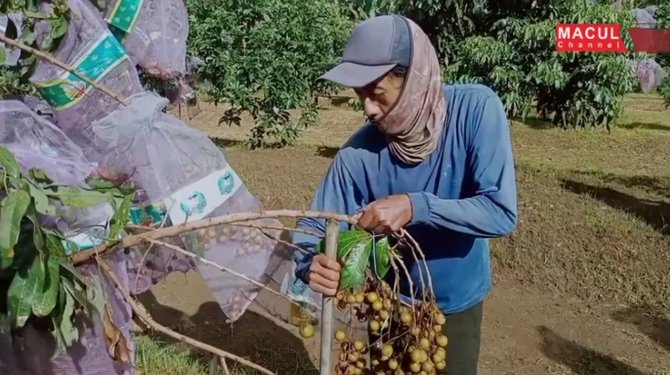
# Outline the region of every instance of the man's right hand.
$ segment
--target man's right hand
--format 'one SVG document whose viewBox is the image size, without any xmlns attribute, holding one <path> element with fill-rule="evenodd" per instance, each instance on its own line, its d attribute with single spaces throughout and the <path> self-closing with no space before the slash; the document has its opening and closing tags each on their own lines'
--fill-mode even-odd
<svg viewBox="0 0 670 375">
<path fill-rule="evenodd" d="M 334 296 L 337 292 L 340 279 L 341 266 L 336 260 L 323 254 L 316 254 L 313 258 L 309 271 L 308 276 L 309 285 L 311 289 L 326 296 Z"/>
</svg>

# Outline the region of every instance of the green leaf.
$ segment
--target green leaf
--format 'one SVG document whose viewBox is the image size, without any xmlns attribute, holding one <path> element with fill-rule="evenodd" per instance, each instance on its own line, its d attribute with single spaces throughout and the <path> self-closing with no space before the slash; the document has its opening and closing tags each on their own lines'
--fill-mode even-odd
<svg viewBox="0 0 670 375">
<path fill-rule="evenodd" d="M 48 196 L 59 200 L 64 204 L 73 207 L 77 207 L 79 208 L 95 206 L 99 204 L 111 202 L 111 195 L 92 190 L 88 190 L 72 186 L 62 186 L 57 188 L 55 192 L 47 192 Z"/>
<path fill-rule="evenodd" d="M 355 242 L 350 238 L 346 244 L 348 249 L 347 254 L 342 272 L 340 286 L 341 289 L 347 289 L 355 287 L 363 283 L 365 279 L 365 273 L 372 250 L 372 237 L 366 234 L 367 238 L 359 238 L 359 242 Z"/>
<path fill-rule="evenodd" d="M 36 182 L 46 184 L 52 184 L 53 182 L 48 176 L 44 170 L 38 168 L 34 168 L 30 170 L 30 175 L 32 179 Z"/>
<path fill-rule="evenodd" d="M 41 265 L 44 269 L 43 282 L 40 291 L 34 297 L 32 304 L 32 310 L 34 315 L 43 317 L 48 316 L 52 312 L 56 305 L 60 282 L 60 267 L 54 259 L 48 256 L 35 259 L 43 264 Z"/>
<path fill-rule="evenodd" d="M 110 221 L 110 227 L 109 238 L 112 240 L 116 240 L 128 222 L 130 217 L 130 210 L 132 206 L 133 202 L 133 196 L 129 195 L 120 200 L 116 199 L 114 202 L 115 212 Z"/>
<path fill-rule="evenodd" d="M 53 39 L 57 39 L 63 36 L 67 32 L 68 28 L 68 23 L 66 19 L 61 17 L 60 17 L 51 22 L 52 24 L 52 28 L 51 32 L 52 36 Z"/>
<path fill-rule="evenodd" d="M 57 261 L 61 267 L 68 271 L 73 277 L 82 284 L 86 285 L 88 283 L 87 282 L 80 273 L 69 260 L 68 258 L 63 258 L 65 259 L 60 259 Z"/>
<path fill-rule="evenodd" d="M 4 169 L 7 176 L 15 179 L 20 177 L 21 170 L 18 162 L 14 155 L 4 146 L 0 146 L 0 164 Z"/>
<path fill-rule="evenodd" d="M 390 247 L 388 237 L 385 237 L 375 242 L 372 253 L 372 257 L 371 261 L 372 267 L 377 276 L 382 279 L 386 276 L 390 268 Z"/>
<path fill-rule="evenodd" d="M 372 238 L 367 232 L 355 229 L 341 232 L 338 237 L 338 247 L 337 258 L 342 261 L 346 258 L 351 250 L 355 246 L 360 242 Z M 325 253 L 325 239 L 323 239 L 317 245 L 314 250 L 319 253 Z"/>
<path fill-rule="evenodd" d="M 360 244 L 360 243 L 372 240 L 372 237 L 367 232 L 356 229 L 352 230 L 341 232 L 338 238 L 338 259 L 343 260 L 347 258 L 352 250 Z"/>
<path fill-rule="evenodd" d="M 5 50 L 4 48 L 0 48 L 0 65 L 3 65 L 5 63 L 6 59 L 6 55 Z"/>
<path fill-rule="evenodd" d="M 35 257 L 32 266 L 28 269 L 22 269 L 17 272 L 14 277 L 7 292 L 8 306 L 8 310 L 11 323 L 13 328 L 20 328 L 24 326 L 31 314 L 31 310 L 34 299 L 43 284 L 44 278 L 44 272 L 43 265 L 39 257 Z"/>
<path fill-rule="evenodd" d="M 44 250 L 51 256 L 61 259 L 66 258 L 67 256 L 61 235 L 57 232 L 44 229 L 44 234 L 46 238 L 46 245 Z"/>
<path fill-rule="evenodd" d="M 58 347 L 63 352 L 67 349 L 63 335 L 60 329 L 60 323 L 66 303 L 65 291 L 62 283 L 59 287 L 57 299 L 57 304 L 54 312 L 51 316 L 52 325 L 53 329 L 52 331 L 53 335 L 56 339 Z M 68 279 L 63 278 L 64 281 Z"/>
<path fill-rule="evenodd" d="M 64 295 L 64 304 L 62 308 L 62 313 L 58 316 L 56 324 L 59 330 L 64 345 L 69 347 L 79 340 L 79 332 L 76 326 L 72 322 L 75 310 L 75 298 L 65 289 L 61 290 Z"/>
<path fill-rule="evenodd" d="M 21 223 L 30 203 L 30 195 L 26 192 L 22 190 L 16 190 L 10 192 L 7 197 L 2 200 L 0 210 L 0 268 L 3 269 L 10 265 L 14 257 L 14 249 L 19 237 L 21 229 Z"/>
<path fill-rule="evenodd" d="M 37 187 L 29 185 L 30 194 L 34 201 L 35 206 L 35 210 L 40 213 L 49 216 L 56 216 L 56 211 L 55 207 L 51 205 L 47 196 L 45 192 Z"/>
<path fill-rule="evenodd" d="M 29 208 L 28 212 L 26 217 L 30 220 L 33 226 L 33 243 L 36 249 L 43 251 L 45 248 L 45 242 L 43 232 L 41 228 L 39 220 L 37 218 L 35 210 L 31 208 Z"/>
<path fill-rule="evenodd" d="M 86 184 L 94 190 L 103 190 L 112 189 L 116 187 L 114 183 L 108 180 L 103 179 L 98 177 L 90 177 L 86 182 Z"/>
<path fill-rule="evenodd" d="M 75 300 L 81 307 L 87 310 L 94 305 L 87 298 L 85 294 L 82 291 L 78 290 L 76 286 L 68 279 L 64 278 L 62 282 L 65 289 Z"/>
</svg>

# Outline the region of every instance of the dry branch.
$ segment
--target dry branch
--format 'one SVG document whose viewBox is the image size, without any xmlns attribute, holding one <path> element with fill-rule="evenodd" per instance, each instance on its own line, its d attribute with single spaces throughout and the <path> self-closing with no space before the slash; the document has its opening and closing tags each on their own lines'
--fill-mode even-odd
<svg viewBox="0 0 670 375">
<path fill-rule="evenodd" d="M 72 262 L 77 265 L 88 261 L 95 257 L 105 255 L 126 248 L 137 246 L 149 239 L 157 240 L 168 237 L 173 237 L 185 233 L 220 225 L 255 220 L 273 218 L 291 217 L 295 218 L 302 217 L 311 217 L 323 219 L 331 219 L 352 224 L 356 224 L 356 220 L 350 216 L 326 212 L 295 210 L 276 210 L 274 211 L 263 211 L 257 212 L 239 213 L 210 218 L 183 224 L 166 227 L 128 236 L 121 241 L 111 245 L 102 245 L 90 250 L 75 253 L 71 258 Z"/>
<path fill-rule="evenodd" d="M 171 249 L 190 258 L 195 259 L 202 263 L 215 267 L 221 271 L 229 273 L 251 283 L 280 297 L 285 299 L 290 302 L 292 302 L 289 297 L 272 289 L 257 281 L 245 275 L 207 259 L 174 245 L 161 241 L 150 239 L 146 239 L 146 242 L 159 246 L 163 246 Z"/>
<path fill-rule="evenodd" d="M 203 343 L 187 336 L 178 333 L 156 322 L 141 304 L 131 297 L 130 292 L 121 284 L 116 275 L 105 261 L 101 259 L 97 259 L 99 266 L 109 277 L 116 287 L 121 293 L 124 299 L 131 307 L 134 313 L 150 328 L 165 335 L 220 357 L 232 360 L 248 367 L 269 375 L 276 375 L 275 373 L 263 367 L 231 353 L 227 352 L 208 344 Z"/>
<path fill-rule="evenodd" d="M 20 41 L 13 39 L 7 37 L 4 33 L 0 33 L 0 41 L 8 45 L 30 53 L 44 60 L 65 70 L 83 80 L 87 83 L 109 96 L 123 105 L 127 105 L 126 101 L 118 95 L 114 93 L 109 89 L 91 79 L 71 66 L 59 60 L 53 56 L 45 52 L 36 49 L 25 44 Z"/>
</svg>

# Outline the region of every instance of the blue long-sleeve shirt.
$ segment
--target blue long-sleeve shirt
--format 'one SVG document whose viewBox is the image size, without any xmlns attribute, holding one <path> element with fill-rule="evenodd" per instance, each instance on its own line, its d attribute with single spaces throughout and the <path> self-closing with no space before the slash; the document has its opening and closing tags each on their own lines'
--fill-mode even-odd
<svg viewBox="0 0 670 375">
<path fill-rule="evenodd" d="M 517 223 L 517 196 L 513 156 L 507 117 L 501 99 L 487 86 L 472 84 L 457 84 L 444 87 L 447 115 L 445 126 L 438 147 L 426 160 L 415 166 L 402 165 L 391 154 L 384 137 L 374 125 L 368 124 L 355 133 L 336 155 L 311 204 L 311 209 L 353 215 L 370 202 L 395 194 L 408 194 L 412 205 L 412 219 L 406 229 L 417 241 L 425 254 L 438 304 L 446 314 L 462 311 L 482 301 L 492 288 L 490 264 L 489 238 L 501 237 L 511 232 Z M 295 252 L 296 276 L 305 282 L 312 255 Z M 296 232 L 293 243 L 312 252 L 321 238 Z M 420 275 L 425 273 L 424 267 L 414 262 L 412 256 L 404 256 L 404 262 L 408 268 L 415 287 L 420 284 Z M 325 228 L 324 220 L 306 218 L 299 221 L 298 226 L 323 235 Z M 408 295 L 407 283 L 401 280 L 401 286 Z M 341 230 L 349 229 L 346 224 L 342 224 Z"/>
</svg>

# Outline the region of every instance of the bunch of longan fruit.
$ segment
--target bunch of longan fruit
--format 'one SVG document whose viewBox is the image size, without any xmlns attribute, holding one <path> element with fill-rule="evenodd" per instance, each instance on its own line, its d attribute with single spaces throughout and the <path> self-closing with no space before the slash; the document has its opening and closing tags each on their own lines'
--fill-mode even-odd
<svg viewBox="0 0 670 375">
<path fill-rule="evenodd" d="M 365 291 L 341 291 L 337 296 L 337 307 L 343 310 L 350 308 L 359 321 L 367 323 L 370 336 L 370 344 L 348 338 L 343 330 L 336 331 L 335 338 L 340 344 L 340 353 L 335 368 L 335 374 L 352 374 L 398 375 L 409 374 L 432 375 L 446 367 L 446 348 L 448 341 L 442 330 L 446 318 L 432 300 L 427 299 L 413 308 L 401 305 L 395 293 L 387 283 L 367 280 Z M 369 355 L 370 367 L 366 359 Z"/>
</svg>

